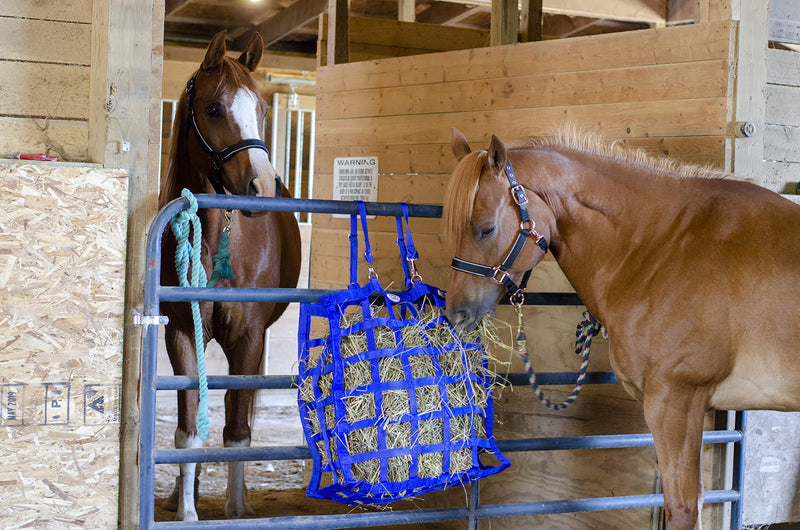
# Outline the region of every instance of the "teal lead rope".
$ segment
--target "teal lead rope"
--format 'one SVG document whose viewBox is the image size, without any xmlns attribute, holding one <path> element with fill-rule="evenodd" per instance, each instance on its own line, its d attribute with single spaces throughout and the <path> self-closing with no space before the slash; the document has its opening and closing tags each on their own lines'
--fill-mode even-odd
<svg viewBox="0 0 800 530">
<path fill-rule="evenodd" d="M 189 206 L 177 214 L 169 222 L 177 241 L 175 261 L 180 287 L 200 287 L 213 286 L 218 279 L 233 278 L 229 262 L 230 255 L 228 251 L 231 216 L 226 213 L 229 223 L 221 235 L 218 253 L 214 258 L 214 269 L 211 280 L 207 280 L 206 272 L 201 262 L 202 234 L 201 224 L 197 213 L 198 207 L 196 199 L 189 190 L 183 189 L 182 196 L 189 201 Z M 199 390 L 199 401 L 196 422 L 198 435 L 203 441 L 209 437 L 208 400 L 208 387 L 205 360 L 204 340 L 199 302 L 195 300 L 190 302 L 194 326 L 194 337 L 198 368 Z M 191 281 L 189 277 L 189 267 L 191 261 Z M 192 241 L 189 241 L 191 227 Z"/>
<path fill-rule="evenodd" d="M 517 335 L 516 339 L 518 355 L 523 359 L 530 383 L 538 399 L 548 408 L 556 411 L 565 409 L 576 400 L 583 387 L 587 372 L 590 350 L 593 337 L 600 333 L 607 340 L 608 334 L 604 327 L 586 310 L 583 314 L 584 320 L 578 324 L 576 332 L 576 342 L 575 353 L 582 356 L 582 360 L 575 386 L 569 397 L 561 403 L 553 403 L 545 397 L 543 392 L 537 382 L 527 350 L 527 342 L 523 324 L 521 304 L 514 304 L 515 311 L 518 319 Z"/>
</svg>

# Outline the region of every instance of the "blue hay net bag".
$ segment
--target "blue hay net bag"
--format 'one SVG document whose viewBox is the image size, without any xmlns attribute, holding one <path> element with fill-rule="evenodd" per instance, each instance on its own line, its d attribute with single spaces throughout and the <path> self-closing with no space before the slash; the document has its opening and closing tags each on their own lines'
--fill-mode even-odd
<svg viewBox="0 0 800 530">
<path fill-rule="evenodd" d="M 370 280 L 362 286 L 357 283 L 358 240 L 356 215 L 351 217 L 351 285 L 346 290 L 322 297 L 318 303 L 301 303 L 299 333 L 299 382 L 298 403 L 302 425 L 314 462 L 307 495 L 349 504 L 385 503 L 480 479 L 504 470 L 511 462 L 498 450 L 492 432 L 493 417 L 492 378 L 484 349 L 476 333 L 460 337 L 443 317 L 444 292 L 421 281 L 414 262 L 418 257 L 408 226 L 408 207 L 402 204 L 404 216 L 397 218 L 398 238 L 407 288 L 401 292 L 387 292 L 379 283 L 373 267 L 364 203 L 358 203 Z M 495 461 L 489 465 L 480 459 L 491 453 Z"/>
</svg>

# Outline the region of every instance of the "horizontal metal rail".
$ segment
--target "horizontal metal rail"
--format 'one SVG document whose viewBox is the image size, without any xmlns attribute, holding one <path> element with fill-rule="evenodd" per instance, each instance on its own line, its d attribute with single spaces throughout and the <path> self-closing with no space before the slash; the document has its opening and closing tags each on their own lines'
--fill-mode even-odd
<svg viewBox="0 0 800 530">
<path fill-rule="evenodd" d="M 215 528 L 236 529 L 244 529 L 261 528 L 295 530 L 299 528 L 310 530 L 324 530 L 344 528 L 358 528 L 464 520 L 469 516 L 469 510 L 465 508 L 412 510 L 341 514 L 318 516 L 298 516 L 219 521 L 203 521 L 191 523 L 173 522 L 164 522 L 154 523 L 156 529 L 185 528 L 211 529 Z M 485 505 L 478 506 L 475 511 L 475 518 L 481 519 L 553 514 L 658 507 L 664 505 L 663 494 L 647 494 L 552 501 Z M 711 490 L 705 492 L 705 503 L 736 502 L 739 497 L 739 492 L 735 490 Z"/>
<path fill-rule="evenodd" d="M 171 464 L 189 462 L 265 461 L 308 459 L 313 458 L 306 445 L 298 446 L 230 447 L 218 447 L 183 449 L 163 449 L 155 451 L 155 464 Z M 602 435 L 567 437 L 510 439 L 496 439 L 500 452 L 515 452 L 626 448 L 654 446 L 652 434 L 643 434 Z M 703 444 L 738 443 L 742 438 L 742 432 L 733 430 L 720 430 L 703 432 Z"/>
</svg>

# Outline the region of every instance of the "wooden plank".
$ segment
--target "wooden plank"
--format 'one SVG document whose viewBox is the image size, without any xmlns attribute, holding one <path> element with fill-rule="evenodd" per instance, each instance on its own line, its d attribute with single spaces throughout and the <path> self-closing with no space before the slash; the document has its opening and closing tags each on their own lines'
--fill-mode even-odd
<svg viewBox="0 0 800 530">
<path fill-rule="evenodd" d="M 710 22 L 729 20 L 734 19 L 733 3 L 729 0 L 697 0 L 699 5 L 698 8 L 699 18 L 698 23 L 704 24 Z"/>
<path fill-rule="evenodd" d="M 767 124 L 765 128 L 764 137 L 764 161 L 792 162 L 800 162 L 800 128 L 796 127 Z"/>
<path fill-rule="evenodd" d="M 765 122 L 771 124 L 786 125 L 800 127 L 800 87 L 776 85 L 766 85 L 764 91 L 766 99 L 765 110 Z"/>
<path fill-rule="evenodd" d="M 485 80 L 481 79 L 446 83 L 405 86 L 330 93 L 321 92 L 318 96 L 318 120 L 359 117 L 508 109 L 645 101 L 722 97 L 727 95 L 730 65 L 728 59 L 675 64 L 501 78 Z"/>
<path fill-rule="evenodd" d="M 37 119 L 0 117 L 0 153 L 41 152 L 57 157 L 61 160 L 65 160 L 82 162 L 87 160 L 88 126 L 86 121 L 71 120 Z"/>
<path fill-rule="evenodd" d="M 768 26 L 768 37 L 770 41 L 793 44 L 800 44 L 800 22 L 798 21 L 782 19 L 774 19 L 770 18 Z"/>
<path fill-rule="evenodd" d="M 0 114 L 7 116 L 67 119 L 88 120 L 89 83 L 90 67 L 83 66 L 0 61 L 0 77 L 3 81 L 0 93 Z"/>
<path fill-rule="evenodd" d="M 518 4 L 517 0 L 492 0 L 492 7 L 490 33 L 490 46 L 499 46 L 518 42 L 519 24 L 519 17 Z"/>
<path fill-rule="evenodd" d="M 545 12 L 578 16 L 636 22 L 665 23 L 666 17 L 665 0 L 544 0 L 544 8 Z"/>
<path fill-rule="evenodd" d="M 260 63 L 260 68 L 270 69 L 302 71 L 314 71 L 316 67 L 316 57 L 291 56 L 283 55 L 265 50 Z M 174 43 L 166 43 L 164 47 L 164 57 L 165 61 L 174 61 L 187 62 L 199 65 L 205 56 L 206 47 L 185 46 Z M 233 57 L 237 57 L 241 53 L 230 49 L 226 54 Z"/>
<path fill-rule="evenodd" d="M 543 14 L 543 0 L 522 0 L 520 12 L 520 42 L 536 42 L 542 40 Z"/>
<path fill-rule="evenodd" d="M 0 49 L 0 60 L 32 61 L 37 62 L 56 63 L 89 66 L 92 26 L 85 24 L 44 20 L 0 17 L 0 35 L 3 35 L 3 45 Z M 32 36 L 46 36 L 46 38 L 32 38 Z"/>
<path fill-rule="evenodd" d="M 800 22 L 800 5 L 794 0 L 769 0 L 769 19 L 782 19 L 791 20 L 796 22 Z"/>
<path fill-rule="evenodd" d="M 765 116 L 764 88 L 767 76 L 766 60 L 767 21 L 768 16 L 766 3 L 758 2 L 744 2 L 741 8 L 741 19 L 739 26 L 738 52 L 734 112 L 736 122 L 752 122 L 758 131 L 763 131 Z M 734 142 L 733 170 L 739 177 L 754 178 L 758 176 L 762 165 L 764 145 L 764 135 L 758 133 L 750 138 L 737 138 Z"/>
<path fill-rule="evenodd" d="M 350 17 L 349 12 L 349 0 L 328 0 L 328 25 L 326 34 L 327 38 L 327 58 L 326 65 L 336 65 L 349 62 L 349 44 L 350 36 L 349 21 Z"/>
<path fill-rule="evenodd" d="M 354 63 L 335 68 L 321 68 L 318 72 L 318 92 L 325 93 L 370 88 L 395 87 L 419 84 L 508 77 L 509 73 L 520 76 L 526 75 L 606 69 L 729 58 L 732 52 L 730 45 L 731 23 L 726 21 L 707 24 L 655 29 L 521 44 L 513 47 L 484 48 L 465 51 L 455 51 L 421 57 L 389 59 L 375 63 Z"/>
<path fill-rule="evenodd" d="M 795 86 L 800 86 L 800 53 L 792 51 L 773 49 L 767 49 L 767 83 L 771 84 Z"/>
<path fill-rule="evenodd" d="M 91 23 L 92 0 L 60 0 L 56 2 L 33 2 L 29 0 L 4 0 L 0 12 L 5 17 L 17 17 L 31 19 L 41 19 L 53 21 Z"/>
<path fill-rule="evenodd" d="M 243 50 L 254 32 L 258 31 L 264 40 L 265 46 L 269 46 L 297 29 L 313 21 L 328 8 L 328 0 L 298 0 L 286 7 L 277 14 L 258 25 L 251 31 L 246 32 L 235 40 L 233 45 L 234 49 Z"/>
<path fill-rule="evenodd" d="M 536 108 L 521 112 L 517 109 L 507 110 L 466 112 L 453 116 L 446 113 L 420 115 L 380 117 L 319 121 L 317 131 L 317 145 L 324 146 L 436 143 L 448 142 L 451 126 L 459 127 L 469 138 L 486 138 L 493 133 L 505 136 L 533 136 L 546 134 L 559 124 L 570 123 L 598 132 L 607 137 L 678 136 L 696 135 L 700 136 L 725 134 L 726 125 L 727 98 L 683 100 L 679 106 L 671 101 L 662 101 Z"/>
<path fill-rule="evenodd" d="M 397 20 L 404 22 L 415 22 L 416 16 L 416 4 L 415 0 L 398 0 L 398 15 Z"/>
<path fill-rule="evenodd" d="M 333 158 L 351 156 L 378 156 L 381 173 L 412 174 L 430 174 L 432 179 L 436 173 L 450 175 L 456 164 L 449 143 L 439 144 L 377 145 L 367 146 L 318 146 L 316 154 L 316 167 L 319 174 L 332 175 Z M 689 137 L 635 138 L 620 139 L 623 144 L 642 149 L 655 156 L 669 156 L 687 163 L 718 166 L 724 163 L 725 143 L 726 138 L 723 136 Z M 468 137 L 473 148 L 486 148 L 486 144 Z M 616 139 L 606 137 L 610 141 Z"/>
</svg>

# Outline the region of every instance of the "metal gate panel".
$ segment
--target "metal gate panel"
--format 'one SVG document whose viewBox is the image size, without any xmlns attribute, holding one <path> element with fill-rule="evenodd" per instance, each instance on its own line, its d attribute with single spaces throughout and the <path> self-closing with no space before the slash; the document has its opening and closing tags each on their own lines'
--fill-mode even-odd
<svg viewBox="0 0 800 530">
<path fill-rule="evenodd" d="M 663 506 L 663 494 L 654 494 L 553 501 L 480 505 L 479 482 L 470 485 L 470 501 L 467 507 L 455 508 L 333 515 L 292 516 L 239 520 L 184 522 L 154 522 L 154 469 L 156 464 L 190 462 L 245 461 L 305 459 L 312 457 L 306 446 L 179 449 L 155 449 L 156 391 L 198 388 L 198 378 L 185 376 L 156 376 L 159 325 L 163 323 L 159 315 L 160 301 L 204 301 L 317 302 L 320 296 L 337 291 L 320 289 L 246 288 L 188 288 L 161 286 L 161 237 L 170 219 L 189 204 L 186 199 L 177 199 L 162 209 L 151 224 L 146 249 L 144 312 L 139 321 L 144 328 L 141 373 L 141 431 L 139 463 L 140 528 L 251 528 L 255 526 L 279 529 L 306 529 L 359 528 L 403 524 L 460 520 L 469 521 L 469 529 L 476 529 L 479 519 Z M 318 213 L 358 214 L 356 203 L 339 201 L 206 195 L 196 195 L 199 208 L 237 209 Z M 734 429 L 703 432 L 703 443 L 734 444 L 732 489 L 705 491 L 705 503 L 732 503 L 730 529 L 741 529 L 742 513 L 746 412 L 736 412 Z M 653 440 L 650 434 L 612 435 L 498 440 L 498 446 L 502 452 L 614 448 L 652 446 Z M 268 389 L 296 387 L 297 379 L 293 376 L 254 375 L 250 376 L 208 376 L 209 389 L 247 388 Z M 582 305 L 575 293 L 527 293 L 525 305 Z M 541 385 L 560 385 L 574 383 L 577 373 L 541 373 L 536 376 Z M 366 203 L 368 215 L 402 216 L 400 205 L 392 203 Z M 409 216 L 435 218 L 441 217 L 441 206 L 412 204 L 409 208 Z M 612 372 L 595 372 L 588 375 L 586 384 L 610 384 L 618 382 Z M 527 374 L 510 374 L 507 381 L 520 385 L 528 385 Z"/>
</svg>

